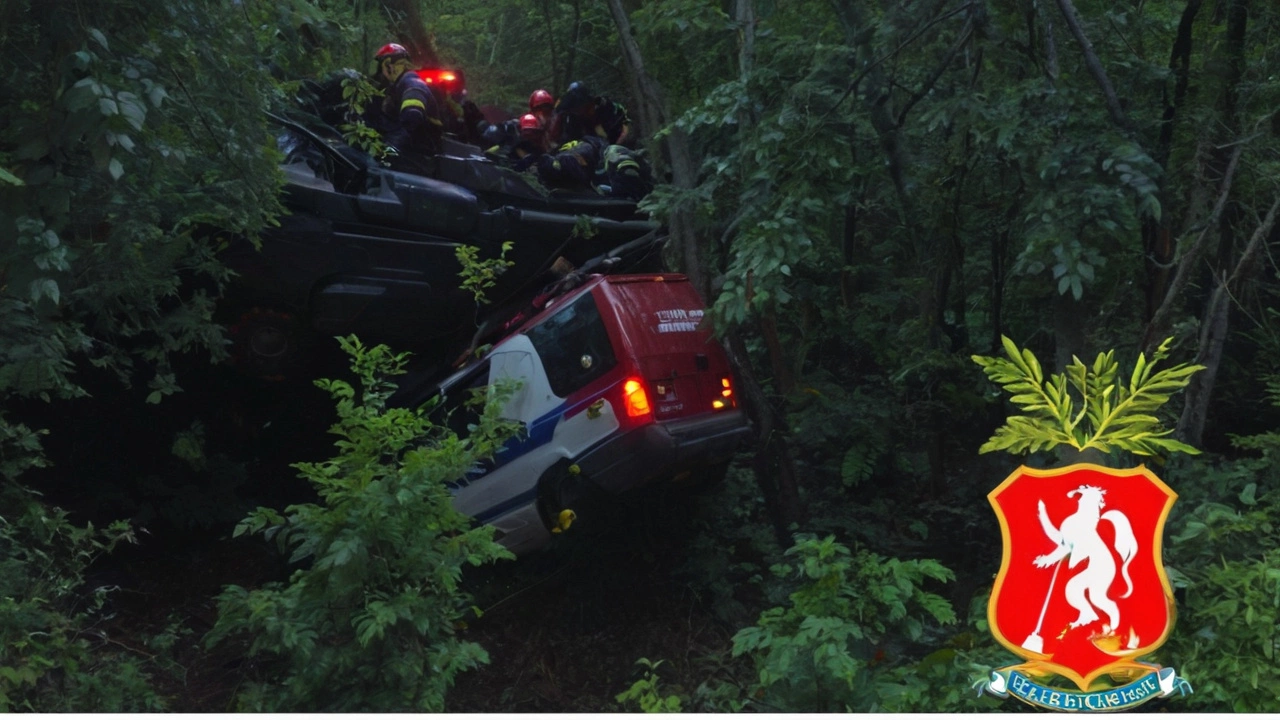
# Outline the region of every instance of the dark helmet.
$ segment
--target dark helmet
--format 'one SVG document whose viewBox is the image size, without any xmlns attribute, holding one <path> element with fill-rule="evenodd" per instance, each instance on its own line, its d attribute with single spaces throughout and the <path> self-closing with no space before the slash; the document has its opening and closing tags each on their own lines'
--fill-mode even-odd
<svg viewBox="0 0 1280 720">
<path fill-rule="evenodd" d="M 582 82 L 574 82 L 569 87 L 561 98 L 557 106 L 557 112 L 573 112 L 587 105 L 592 97 L 591 92 Z"/>
<path fill-rule="evenodd" d="M 535 115 L 531 114 L 524 114 L 519 120 L 519 128 L 520 132 L 531 131 L 540 131 L 544 130 L 541 120 Z"/>
<path fill-rule="evenodd" d="M 378 50 L 375 55 L 375 59 L 379 64 L 385 60 L 391 60 L 404 58 L 406 59 L 410 57 L 408 50 L 402 45 L 395 43 L 388 43 Z"/>
<path fill-rule="evenodd" d="M 554 98 L 546 89 L 538 89 L 533 92 L 529 99 L 529 106 L 530 110 L 546 105 L 554 106 Z"/>
<path fill-rule="evenodd" d="M 504 139 L 503 129 L 498 125 L 488 125 L 482 132 L 482 139 L 486 146 L 490 146 L 499 145 Z"/>
</svg>

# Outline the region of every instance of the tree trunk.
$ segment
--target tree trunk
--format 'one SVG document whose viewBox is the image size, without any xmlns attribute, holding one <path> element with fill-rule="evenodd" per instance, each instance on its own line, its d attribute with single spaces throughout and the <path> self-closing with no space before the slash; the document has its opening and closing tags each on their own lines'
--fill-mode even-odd
<svg viewBox="0 0 1280 720">
<path fill-rule="evenodd" d="M 667 125 L 670 114 L 660 85 L 647 72 L 643 57 L 621 0 L 608 0 L 609 9 L 616 25 L 623 57 L 630 71 L 631 82 L 644 132 L 650 136 Z M 710 289 L 701 261 L 693 211 L 686 203 L 680 203 L 672 210 L 669 225 L 672 241 L 683 260 L 683 271 L 704 299 L 709 299 Z M 673 127 L 661 144 L 662 154 L 670 171 L 672 185 L 679 191 L 691 191 L 697 185 L 697 166 L 692 157 L 686 131 Z"/>
<path fill-rule="evenodd" d="M 546 42 L 551 68 L 550 74 L 553 91 L 558 93 L 562 90 L 556 87 L 556 79 L 561 76 L 557 53 L 557 40 L 552 19 L 550 0 L 542 0 L 541 4 L 542 14 L 546 31 Z"/>
<path fill-rule="evenodd" d="M 1165 106 L 1153 159 L 1159 167 L 1167 173 L 1175 120 L 1185 98 L 1189 80 L 1189 72 L 1192 50 L 1194 22 L 1203 0 L 1187 0 L 1170 54 L 1169 67 L 1175 77 L 1175 86 L 1171 99 L 1166 83 L 1163 94 Z M 1164 212 L 1159 220 L 1149 216 L 1143 219 L 1141 232 L 1146 266 L 1145 280 L 1146 320 L 1152 321 L 1165 298 L 1175 251 L 1171 217 Z M 1169 194 L 1165 188 L 1166 183 L 1161 179 L 1159 198 L 1162 207 L 1170 207 Z"/>
<path fill-rule="evenodd" d="M 1129 133 L 1132 129 L 1119 103 L 1118 96 L 1105 71 L 1100 60 L 1089 39 L 1085 34 L 1072 0 L 1056 0 L 1064 17 L 1066 25 L 1081 47 L 1087 68 L 1102 92 L 1106 107 L 1113 122 L 1124 131 Z"/>
<path fill-rule="evenodd" d="M 1261 224 L 1256 229 L 1230 275 L 1219 279 L 1207 305 L 1202 322 L 1202 328 L 1196 362 L 1207 368 L 1193 376 L 1187 388 L 1185 405 L 1177 427 L 1177 434 L 1184 442 L 1196 446 L 1201 444 L 1211 396 L 1229 328 L 1231 298 L 1242 293 L 1245 284 L 1255 275 L 1260 265 L 1267 239 L 1271 236 L 1280 206 L 1280 198 L 1276 198 Z"/>
<path fill-rule="evenodd" d="M 1197 447 L 1201 442 L 1211 396 L 1221 358 L 1229 321 L 1229 307 L 1225 286 L 1220 282 L 1211 295 L 1203 317 L 1196 364 L 1204 365 L 1206 369 L 1192 376 L 1185 392 L 1185 404 L 1176 429 L 1177 435 L 1182 441 Z"/>
<path fill-rule="evenodd" d="M 1209 217 L 1196 237 L 1185 249 L 1179 259 L 1172 279 L 1165 290 L 1163 299 L 1153 313 L 1145 331 L 1141 347 L 1144 352 L 1152 352 L 1162 341 L 1171 324 L 1171 316 L 1193 274 L 1199 271 L 1201 258 L 1210 230 L 1217 228 L 1227 202 L 1243 145 L 1239 144 L 1233 153 L 1220 183 L 1218 199 Z"/>
<path fill-rule="evenodd" d="M 753 467 L 758 486 L 764 496 L 780 543 L 789 546 L 791 526 L 802 519 L 796 468 L 789 446 L 785 419 L 768 398 L 753 371 L 740 333 L 733 331 L 727 334 L 725 343 L 738 380 L 743 408 L 753 423 L 757 439 Z M 618 30 L 623 57 L 630 71 L 630 78 L 642 125 L 650 135 L 667 124 L 669 115 L 661 87 L 648 73 L 621 0 L 609 0 L 609 7 Z M 684 259 L 685 271 L 704 298 L 710 300 L 710 291 L 698 248 L 692 211 L 678 206 L 672 213 L 669 223 L 672 238 Z M 687 133 L 673 128 L 662 144 L 664 158 L 671 173 L 672 183 L 678 190 L 691 190 L 697 184 L 697 167 L 689 147 Z M 771 358 L 785 368 L 779 343 L 771 352 Z M 753 9 L 738 6 L 739 16 L 754 17 Z M 754 28 L 752 23 L 744 26 L 744 47 Z M 771 336 L 762 319 L 761 329 L 766 338 Z M 740 55 L 740 62 L 750 63 L 749 55 Z M 779 383 L 786 384 L 785 373 Z"/>
<path fill-rule="evenodd" d="M 397 28 L 408 36 L 409 49 L 414 59 L 426 66 L 434 66 L 439 64 L 439 58 L 415 0 L 382 0 L 383 6 L 393 17 L 397 17 Z"/>
<path fill-rule="evenodd" d="M 804 514 L 798 490 L 798 476 L 790 450 L 785 419 L 767 397 L 753 371 L 740 331 L 727 332 L 724 344 L 734 368 L 741 392 L 740 397 L 744 410 L 752 423 L 755 436 L 755 451 L 752 464 L 753 473 L 766 504 L 779 544 L 787 548 L 791 543 L 792 526 L 803 521 Z"/>
<path fill-rule="evenodd" d="M 576 64 L 576 55 L 577 47 L 581 39 L 582 24 L 581 19 L 581 0 L 573 0 L 573 22 L 572 39 L 566 50 L 566 55 L 563 84 L 558 87 L 566 88 L 575 80 Z"/>
<path fill-rule="evenodd" d="M 870 121 L 878 136 L 888 163 L 888 173 L 898 196 L 904 225 L 910 226 L 910 220 L 915 217 L 905 175 L 908 160 L 901 143 L 890 96 L 891 92 L 888 82 L 878 62 L 871 41 L 875 28 L 867 22 L 858 0 L 832 0 L 833 7 L 843 28 L 847 44 L 857 52 L 852 71 L 866 66 L 864 71 L 868 86 L 863 94 L 865 107 Z"/>
<path fill-rule="evenodd" d="M 1044 11 L 1039 2 L 1034 2 L 1036 14 L 1042 17 L 1044 25 L 1046 74 L 1051 81 L 1056 81 L 1060 75 L 1056 36 L 1051 11 Z"/>
<path fill-rule="evenodd" d="M 1084 355 L 1085 349 L 1085 305 L 1069 294 L 1058 294 L 1056 286 L 1050 290 L 1055 293 L 1054 302 L 1055 371 L 1064 372 L 1074 356 Z"/>
</svg>

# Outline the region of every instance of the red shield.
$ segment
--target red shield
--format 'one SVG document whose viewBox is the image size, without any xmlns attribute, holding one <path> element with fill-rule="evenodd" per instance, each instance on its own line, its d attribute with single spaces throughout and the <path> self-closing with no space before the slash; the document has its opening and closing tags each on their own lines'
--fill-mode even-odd
<svg viewBox="0 0 1280 720">
<path fill-rule="evenodd" d="M 988 605 L 988 618 L 993 634 L 1005 647 L 1041 668 L 1069 678 L 1085 691 L 1092 680 L 1153 650 L 1164 642 L 1173 624 L 1173 598 L 1161 555 L 1163 524 L 1177 495 L 1145 467 L 1117 470 L 1083 463 L 1049 470 L 1020 467 L 988 495 L 1000 522 L 1004 542 L 1002 564 Z"/>
</svg>

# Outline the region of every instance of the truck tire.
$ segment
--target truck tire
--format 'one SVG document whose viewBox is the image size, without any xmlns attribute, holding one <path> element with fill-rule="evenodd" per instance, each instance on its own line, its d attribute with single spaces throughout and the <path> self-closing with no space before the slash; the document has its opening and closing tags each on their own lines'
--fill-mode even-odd
<svg viewBox="0 0 1280 720">
<path fill-rule="evenodd" d="M 241 372 L 252 377 L 272 381 L 283 380 L 295 369 L 302 354 L 306 336 L 305 329 L 293 313 L 259 306 L 255 306 L 241 314 L 227 329 L 232 342 L 231 351 L 233 365 Z"/>
</svg>

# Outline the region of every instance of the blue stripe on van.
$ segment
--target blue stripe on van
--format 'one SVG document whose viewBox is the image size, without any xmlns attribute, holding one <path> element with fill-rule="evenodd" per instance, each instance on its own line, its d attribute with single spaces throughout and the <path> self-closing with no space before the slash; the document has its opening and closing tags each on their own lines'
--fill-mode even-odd
<svg viewBox="0 0 1280 720">
<path fill-rule="evenodd" d="M 613 385 L 608 388 L 585 396 L 575 401 L 563 403 L 547 413 L 527 424 L 527 433 L 520 434 L 508 440 L 494 458 L 494 467 L 500 467 L 516 460 L 528 452 L 549 442 L 553 438 L 555 429 L 561 418 L 577 414 L 590 404 L 604 396 Z"/>
<path fill-rule="evenodd" d="M 484 524 L 510 511 L 533 502 L 536 498 L 537 492 L 537 486 L 518 495 L 508 499 L 477 514 L 474 519 L 479 523 Z"/>
<path fill-rule="evenodd" d="M 572 403 L 563 403 L 547 413 L 528 424 L 526 433 L 522 433 L 510 438 L 496 454 L 492 461 L 482 463 L 484 469 L 477 471 L 469 471 L 466 477 L 456 482 L 446 484 L 455 491 L 481 480 L 498 468 L 517 460 L 532 450 L 548 443 L 553 439 L 555 428 L 563 417 L 581 412 L 588 405 L 604 396 L 617 382 L 602 391 L 588 395 Z M 492 516 L 492 509 L 485 511 L 484 516 Z M 509 500 L 495 507 L 499 508 L 506 507 Z M 602 437 L 597 440 L 595 444 L 607 439 Z"/>
<path fill-rule="evenodd" d="M 500 467 L 519 458 L 531 450 L 550 442 L 554 434 L 554 430 L 560 419 L 565 413 L 566 405 L 562 404 L 550 412 L 528 424 L 525 432 L 519 433 L 508 440 L 496 454 L 494 459 L 496 467 Z"/>
</svg>

